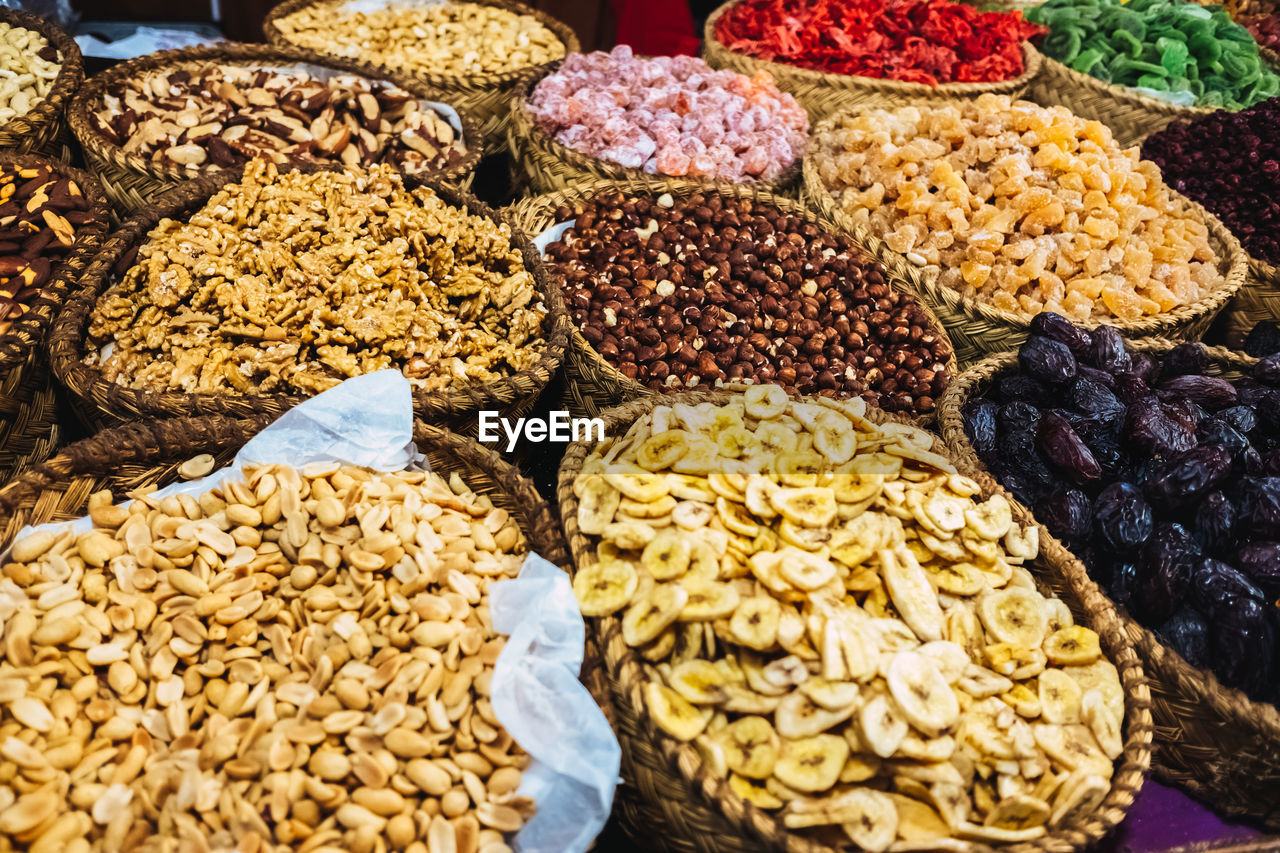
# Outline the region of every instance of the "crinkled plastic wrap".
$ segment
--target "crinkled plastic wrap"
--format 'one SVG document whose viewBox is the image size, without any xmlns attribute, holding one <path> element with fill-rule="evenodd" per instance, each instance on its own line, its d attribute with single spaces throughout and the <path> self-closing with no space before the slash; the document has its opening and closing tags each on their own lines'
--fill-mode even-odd
<svg viewBox="0 0 1280 853">
<path fill-rule="evenodd" d="M 583 853 L 601 830 L 610 812 L 620 761 L 620 747 L 605 717 L 577 676 L 584 660 L 585 626 L 567 573 L 532 553 L 516 579 L 497 582 L 490 590 L 490 614 L 495 630 L 511 635 L 495 665 L 490 698 L 496 716 L 511 735 L 535 760 L 525 774 L 519 794 L 533 797 L 538 811 L 513 839 L 516 853 Z"/>
<path fill-rule="evenodd" d="M 519 791 L 537 803 L 537 815 L 515 836 L 515 848 L 522 853 L 582 853 L 600 831 L 610 811 L 620 758 L 619 745 L 602 713 L 576 676 L 583 662 L 585 629 L 567 574 L 535 554 L 529 554 L 518 578 L 494 584 L 489 597 L 494 628 L 511 636 L 495 666 L 490 697 L 498 719 L 533 760 Z M 277 463 L 300 467 L 310 462 L 336 461 L 386 471 L 428 467 L 412 440 L 413 418 L 411 387 L 400 371 L 386 370 L 350 379 L 292 408 L 243 446 L 232 463 L 202 479 L 177 483 L 155 492 L 158 497 L 181 493 L 199 495 L 240 472 L 245 464 Z M 91 519 L 86 518 L 23 529 L 15 540 L 41 528 L 91 530 Z"/>
</svg>

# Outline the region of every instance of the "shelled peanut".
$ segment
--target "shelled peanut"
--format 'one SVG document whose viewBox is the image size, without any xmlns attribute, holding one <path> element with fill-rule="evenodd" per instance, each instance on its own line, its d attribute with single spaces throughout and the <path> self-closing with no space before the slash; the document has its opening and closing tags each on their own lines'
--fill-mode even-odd
<svg viewBox="0 0 1280 853">
<path fill-rule="evenodd" d="M 160 166 L 198 172 L 203 169 L 235 166 L 262 155 L 280 164 L 289 160 L 337 163 L 350 167 L 387 163 L 411 175 L 439 171 L 458 164 L 466 154 L 464 142 L 443 111 L 394 85 L 349 74 L 314 75 L 304 67 L 276 68 L 208 63 L 158 69 L 108 86 L 93 115 L 99 130 L 113 143 Z"/>
<path fill-rule="evenodd" d="M 0 21 L 0 123 L 26 114 L 47 97 L 61 69 L 61 58 L 58 51 L 41 33 Z"/>
<path fill-rule="evenodd" d="M 515 794 L 528 759 L 499 724 L 488 699 L 493 666 L 505 642 L 488 621 L 488 584 L 517 574 L 526 545 L 511 516 L 453 476 L 421 472 L 383 473 L 327 462 L 296 469 L 278 465 L 253 467 L 202 494 L 156 497 L 142 489 L 130 505 L 113 505 L 108 491 L 90 497 L 91 530 L 81 533 L 38 530 L 14 542 L 0 584 L 4 639 L 0 678 L 0 847 L 41 853 L 161 849 L 161 837 L 181 848 L 272 851 L 509 851 L 504 839 L 532 814 L 533 802 Z"/>
<path fill-rule="evenodd" d="M 884 238 L 886 245 L 936 275 L 940 284 L 1000 310 L 1030 317 L 1043 310 L 1055 311 L 1078 321 L 1116 318 L 1127 323 L 1192 305 L 1224 280 L 1208 229 L 1162 181 L 1156 164 L 1139 159 L 1137 148 L 1121 149 L 1103 124 L 1078 117 L 1066 110 L 988 94 L 975 99 L 938 106 L 866 111 L 842 116 L 815 133 L 814 156 L 821 182 L 855 223 Z"/>
<path fill-rule="evenodd" d="M 1024 565 L 1038 554 L 1038 528 L 1017 524 L 1005 497 L 980 498 L 980 487 L 932 450 L 928 433 L 898 423 L 872 424 L 862 401 L 796 400 L 775 386 L 758 386 L 724 404 L 659 406 L 588 456 L 575 483 L 578 525 L 596 547 L 573 581 L 584 615 L 618 617 L 622 637 L 646 662 L 645 711 L 664 733 L 696 747 L 709 771 L 725 780 L 730 791 L 827 844 L 848 843 L 876 853 L 897 844 L 941 844 L 949 838 L 992 843 L 1031 841 L 1090 814 L 1109 793 L 1113 764 L 1123 751 L 1124 696 L 1116 668 L 1104 658 L 1097 633 L 1076 623 L 1063 601 L 1042 596 Z"/>
<path fill-rule="evenodd" d="M 565 46 L 554 33 L 534 17 L 496 6 L 462 2 L 428 3 L 388 3 L 384 8 L 370 11 L 349 11 L 342 0 L 324 0 L 304 7 L 274 22 L 286 41 L 316 51 L 358 59 L 399 71 L 462 75 L 501 74 L 547 63 L 565 57 Z"/>
<path fill-rule="evenodd" d="M 13 321 L 28 311 L 31 303 L 39 297 L 57 266 L 75 246 L 78 228 L 91 221 L 90 205 L 76 181 L 59 175 L 47 166 L 23 167 L 0 165 L 0 333 L 6 331 Z"/>
<path fill-rule="evenodd" d="M 285 172 L 257 159 L 246 166 L 242 180 L 227 185 L 185 222 L 163 219 L 139 247 L 136 263 L 100 298 L 90 318 L 88 361 L 101 364 L 107 381 L 135 388 L 196 392 L 317 393 L 357 375 L 392 367 L 400 369 L 416 388 L 439 391 L 461 382 L 485 382 L 517 373 L 537 361 L 545 345 L 540 328 L 546 313 L 508 225 L 449 204 L 428 186 L 409 190 L 398 172 L 383 164 L 362 172 Z M 99 349 L 110 342 L 115 348 L 104 356 Z"/>
</svg>

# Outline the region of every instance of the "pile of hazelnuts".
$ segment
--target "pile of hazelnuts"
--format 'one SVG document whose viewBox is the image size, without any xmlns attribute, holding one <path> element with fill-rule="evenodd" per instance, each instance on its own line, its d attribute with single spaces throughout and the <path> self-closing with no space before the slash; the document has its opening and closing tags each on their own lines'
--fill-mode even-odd
<svg viewBox="0 0 1280 853">
<path fill-rule="evenodd" d="M 628 197 L 609 189 L 591 199 L 556 209 L 556 222 L 575 220 L 573 226 L 544 250 L 548 270 L 562 285 L 571 316 L 592 348 L 623 375 L 659 392 L 721 385 L 731 382 L 774 383 L 794 393 L 841 397 L 859 396 L 887 411 L 917 414 L 930 412 L 949 382 L 950 343 L 914 297 L 890 288 L 883 267 L 860 251 L 847 237 L 825 231 L 811 220 L 751 199 L 702 192 L 677 200 L 670 194 Z"/>
</svg>

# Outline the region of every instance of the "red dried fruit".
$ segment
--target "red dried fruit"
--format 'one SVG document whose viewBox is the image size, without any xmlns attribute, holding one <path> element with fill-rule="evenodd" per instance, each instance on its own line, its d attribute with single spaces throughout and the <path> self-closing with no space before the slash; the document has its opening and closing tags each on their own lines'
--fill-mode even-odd
<svg viewBox="0 0 1280 853">
<path fill-rule="evenodd" d="M 973 6 L 941 0 L 813 0 L 802 5 L 789 0 L 744 0 L 726 11 L 716 23 L 715 37 L 730 50 L 766 60 L 824 72 L 907 81 L 933 85 L 954 82 L 992 82 L 1015 78 L 1025 71 L 1020 44 L 1048 30 L 1023 20 L 1020 12 L 980 12 Z"/>
</svg>

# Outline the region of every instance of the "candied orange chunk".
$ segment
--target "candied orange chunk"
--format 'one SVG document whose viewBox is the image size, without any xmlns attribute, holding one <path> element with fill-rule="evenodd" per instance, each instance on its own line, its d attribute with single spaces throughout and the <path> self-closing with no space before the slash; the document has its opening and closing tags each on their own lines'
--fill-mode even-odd
<svg viewBox="0 0 1280 853">
<path fill-rule="evenodd" d="M 976 288 L 981 286 L 986 283 L 992 272 L 992 267 L 989 265 L 966 260 L 961 263 L 961 276 L 966 283 Z"/>
</svg>

